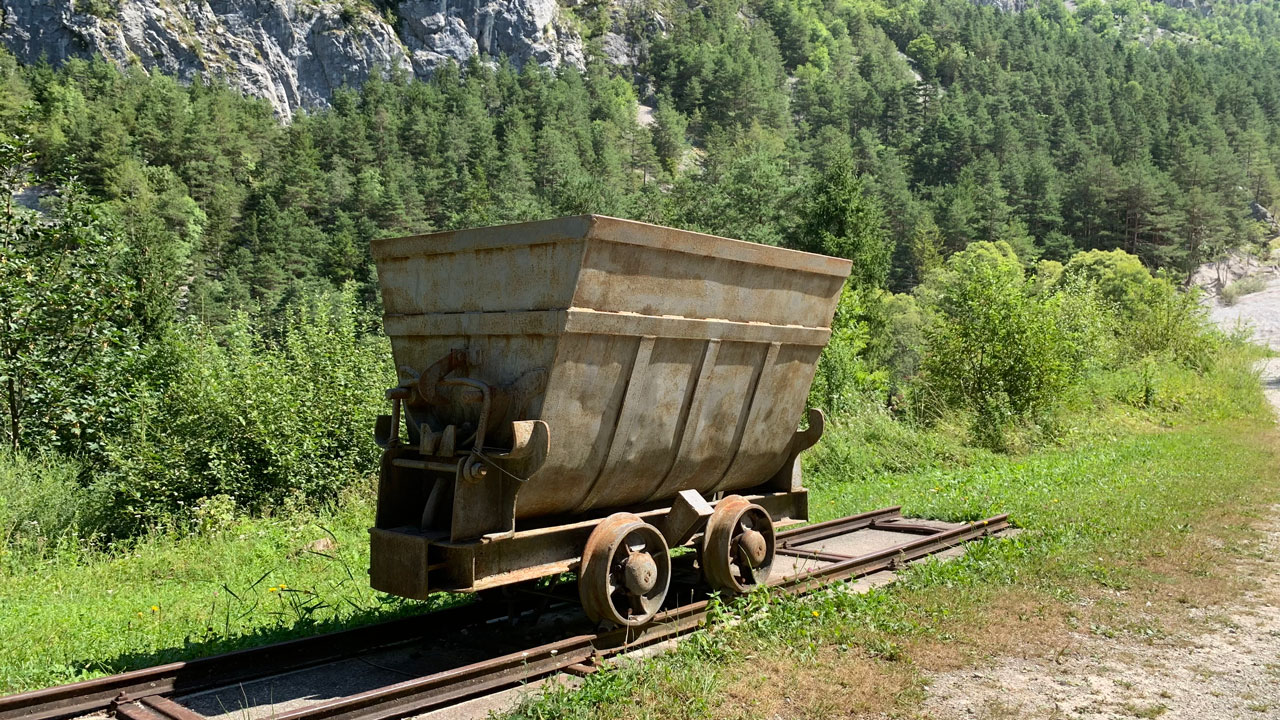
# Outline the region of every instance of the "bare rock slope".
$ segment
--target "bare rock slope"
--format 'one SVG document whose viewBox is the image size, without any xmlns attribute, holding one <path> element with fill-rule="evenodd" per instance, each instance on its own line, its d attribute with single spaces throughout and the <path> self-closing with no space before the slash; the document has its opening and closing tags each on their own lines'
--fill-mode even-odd
<svg viewBox="0 0 1280 720">
<path fill-rule="evenodd" d="M 475 55 L 495 59 L 504 55 L 516 63 L 583 66 L 583 44 L 555 0 L 403 0 L 382 13 L 366 2 L 318 0 L 109 0 L 95 3 L 78 0 L 4 0 L 0 42 L 25 64 L 45 60 L 55 64 L 74 57 L 102 56 L 124 67 L 135 65 L 164 72 L 188 81 L 198 77 L 220 77 L 247 93 L 266 98 L 285 119 L 300 107 L 321 106 L 343 85 L 357 87 L 373 74 L 397 68 L 424 78 L 449 59 L 462 62 Z"/>
</svg>

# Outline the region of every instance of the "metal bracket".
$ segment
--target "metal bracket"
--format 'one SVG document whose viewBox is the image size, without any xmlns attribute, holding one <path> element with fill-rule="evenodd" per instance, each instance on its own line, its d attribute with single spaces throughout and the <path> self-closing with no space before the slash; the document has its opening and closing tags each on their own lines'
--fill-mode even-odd
<svg viewBox="0 0 1280 720">
<path fill-rule="evenodd" d="M 455 542 L 495 533 L 506 537 L 515 533 L 515 510 L 518 493 L 525 483 L 544 463 L 549 449 L 549 431 L 546 423 L 539 420 L 512 422 L 513 448 L 508 452 L 491 454 L 478 451 L 472 455 L 494 470 L 487 473 L 481 481 L 456 479 L 454 489 L 455 495 L 451 527 L 451 541 Z"/>
<path fill-rule="evenodd" d="M 657 523 L 657 527 L 670 547 L 678 547 L 684 544 L 704 528 L 713 511 L 713 507 L 696 490 L 688 489 L 678 493 L 668 514 Z"/>
</svg>

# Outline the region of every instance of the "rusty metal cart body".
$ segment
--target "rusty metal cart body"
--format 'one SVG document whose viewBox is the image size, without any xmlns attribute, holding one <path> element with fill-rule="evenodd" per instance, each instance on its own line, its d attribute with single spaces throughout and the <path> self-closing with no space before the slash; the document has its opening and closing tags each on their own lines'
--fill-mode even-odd
<svg viewBox="0 0 1280 720">
<path fill-rule="evenodd" d="M 392 413 L 379 419 L 377 434 L 383 455 L 376 523 L 371 530 L 373 587 L 413 599 L 438 590 L 475 591 L 576 569 L 588 614 L 623 625 L 644 623 L 660 605 L 670 571 L 667 548 L 696 542 L 711 585 L 734 592 L 754 586 L 771 560 L 774 522 L 808 517 L 797 456 L 821 436 L 822 414 L 810 410 L 807 429 L 796 431 L 850 263 L 844 260 L 606 217 L 578 217 L 375 241 L 373 248 L 399 384 L 388 392 Z"/>
</svg>

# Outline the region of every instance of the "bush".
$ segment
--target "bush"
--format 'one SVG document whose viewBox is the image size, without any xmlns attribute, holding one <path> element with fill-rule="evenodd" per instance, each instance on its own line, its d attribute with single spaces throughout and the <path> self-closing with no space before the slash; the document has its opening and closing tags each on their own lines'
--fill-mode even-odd
<svg viewBox="0 0 1280 720">
<path fill-rule="evenodd" d="M 1126 313 L 1121 313 L 1117 326 L 1117 337 L 1128 363 L 1140 363 L 1145 358 L 1167 359 L 1192 369 L 1203 370 L 1209 368 L 1221 349 L 1223 337 L 1208 318 L 1208 310 L 1199 300 L 1198 291 L 1180 291 L 1169 279 L 1161 277 L 1146 283 L 1135 293 L 1138 302 Z"/>
<path fill-rule="evenodd" d="M 135 420 L 129 432 L 113 441 L 106 466 L 98 471 L 96 485 L 110 501 L 112 534 L 126 534 L 195 514 L 199 524 L 212 506 L 225 515 L 228 502 L 243 510 L 262 512 L 289 502 L 324 503 L 333 500 L 344 487 L 365 478 L 376 469 L 379 450 L 371 438 L 375 417 L 383 409 L 385 389 L 395 383 L 386 339 L 358 333 L 352 294 L 347 293 L 334 303 L 311 301 L 293 307 L 278 340 L 265 339 L 242 317 L 217 338 L 209 329 L 194 323 L 182 327 L 153 350 L 151 376 L 139 389 L 132 410 Z"/>
<path fill-rule="evenodd" d="M 1090 365 L 1105 356 L 1106 317 L 1093 292 L 1080 284 L 1068 284 L 1048 293 L 1037 292 L 1035 281 L 1028 281 L 1014 251 L 1005 243 L 978 242 L 951 257 L 945 268 L 920 289 L 928 316 L 922 362 L 923 382 L 946 406 L 975 413 L 974 432 L 982 445 L 1002 446 L 1003 429 L 1013 421 L 1046 410 L 1065 389 L 1078 381 Z"/>
<path fill-rule="evenodd" d="M 75 183 L 68 183 L 46 200 L 43 214 L 26 210 L 12 200 L 13 193 L 32 180 L 20 170 L 35 159 L 18 144 L 0 141 L 0 167 L 5 169 L 0 189 L 9 194 L 0 212 L 0 366 L 0 441 L 14 451 L 55 449 L 68 455 L 100 454 L 107 436 L 128 424 L 121 402 L 138 354 L 139 337 L 132 325 L 138 292 L 126 269 L 138 257 L 127 249 L 121 235 Z"/>
<path fill-rule="evenodd" d="M 875 366 L 885 368 L 894 381 L 908 380 L 918 372 L 920 360 L 920 349 L 923 337 L 923 317 L 916 298 L 908 294 L 886 294 L 880 298 L 876 320 L 876 330 L 871 336 L 867 354 Z"/>
<path fill-rule="evenodd" d="M 846 413 L 862 405 L 868 395 L 883 391 L 886 386 L 886 374 L 871 367 L 864 356 L 869 336 L 864 309 L 868 302 L 866 294 L 847 283 L 844 288 L 833 320 L 831 338 L 821 354 L 810 390 L 808 402 L 809 406 L 823 409 L 830 416 Z"/>
<path fill-rule="evenodd" d="M 1092 250 L 1075 254 L 1062 269 L 1058 280 L 1059 284 L 1079 283 L 1092 287 L 1102 299 L 1115 305 L 1123 312 L 1130 312 L 1142 302 L 1141 290 L 1155 279 L 1137 257 L 1119 249 L 1111 251 Z"/>
<path fill-rule="evenodd" d="M 1076 254 L 1064 267 L 1057 287 L 1074 285 L 1092 290 L 1112 307 L 1114 333 L 1122 362 L 1141 366 L 1147 358 L 1168 359 L 1194 369 L 1205 369 L 1218 351 L 1221 337 L 1208 319 L 1206 308 L 1200 302 L 1196 291 L 1182 291 L 1166 276 L 1152 276 L 1136 257 L 1121 250 L 1107 252 L 1095 250 Z"/>
<path fill-rule="evenodd" d="M 1221 292 L 1220 299 L 1224 305 L 1234 305 L 1240 297 L 1265 290 L 1267 286 L 1267 280 L 1259 275 L 1251 275 L 1236 280 L 1226 285 Z"/>
</svg>

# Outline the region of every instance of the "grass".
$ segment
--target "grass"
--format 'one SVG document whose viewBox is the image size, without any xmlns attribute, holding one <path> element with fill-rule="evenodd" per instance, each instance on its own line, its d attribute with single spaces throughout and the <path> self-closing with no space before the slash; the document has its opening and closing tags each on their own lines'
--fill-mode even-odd
<svg viewBox="0 0 1280 720">
<path fill-rule="evenodd" d="M 733 623 L 717 622 L 668 657 L 590 677 L 580 690 L 551 693 L 517 712 L 520 717 L 655 717 L 824 716 L 832 706 L 868 712 L 902 711 L 921 700 L 926 670 L 958 667 L 1015 642 L 1050 641 L 1065 627 L 1145 638 L 1159 637 L 1161 629 L 1128 604 L 1116 605 L 1111 599 L 1130 593 L 1137 608 L 1154 601 L 1208 604 L 1232 591 L 1210 539 L 1245 534 L 1249 509 L 1278 499 L 1276 438 L 1269 422 L 1255 419 L 1189 427 L 1012 458 L 988 458 L 960 471 L 930 470 L 887 478 L 884 482 L 831 485 L 822 491 L 821 518 L 902 501 L 907 513 L 962 521 L 1007 510 L 1024 530 L 1016 539 L 979 541 L 958 561 L 924 564 L 906 571 L 895 586 L 860 596 L 833 589 L 796 600 L 757 595 L 730 611 Z M 823 678 L 854 678 L 847 686 Z"/>
<path fill-rule="evenodd" d="M 1158 636 L 1162 628 L 1107 601 L 1080 608 L 1082 598 L 1172 583 L 1180 602 L 1203 604 L 1232 589 L 1218 570 L 1219 555 L 1203 538 L 1246 533 L 1247 520 L 1237 508 L 1259 506 L 1276 489 L 1275 437 L 1256 381 L 1243 358 L 1202 375 L 1169 370 L 1140 378 L 1109 376 L 1068 401 L 1068 411 L 1055 429 L 1066 440 L 1019 455 L 1000 455 L 964 446 L 962 430 L 914 427 L 872 411 L 836 424 L 807 462 L 815 521 L 898 503 L 911 515 L 966 521 L 1008 511 L 1024 532 L 1014 540 L 979 542 L 958 562 L 915 566 L 894 588 L 857 596 L 836 588 L 794 601 L 759 593 L 732 607 L 666 657 L 592 676 L 580 690 L 553 693 L 519 712 L 529 717 L 825 715 L 834 708 L 874 712 L 909 707 L 921 697 L 925 669 L 963 663 L 990 651 L 982 637 L 1032 637 L 1066 627 L 1096 628 L 1100 633 Z M 248 520 L 210 516 L 195 531 L 158 533 L 126 546 L 90 551 L 69 542 L 33 548 L 10 544 L 0 548 L 0 688 L 13 692 L 381 620 L 431 607 L 374 593 L 367 585 L 367 535 L 373 509 L 368 489 L 350 494 L 334 511 L 318 514 L 283 511 L 278 516 Z M 1143 383 L 1143 407 L 1120 401 L 1137 381 Z"/>
<path fill-rule="evenodd" d="M 897 444 L 902 469 L 885 473 L 876 460 L 884 450 L 866 440 L 886 431 L 874 420 L 837 428 L 809 463 L 815 521 L 899 503 L 906 514 L 960 521 L 1008 512 L 1022 531 L 1016 538 L 974 542 L 963 559 L 913 566 L 891 587 L 857 595 L 836 587 L 797 600 L 758 593 L 720 611 L 719 616 L 669 655 L 590 676 L 579 689 L 551 691 L 514 712 L 520 718 L 705 717 L 806 717 L 911 712 L 922 701 L 929 672 L 967 666 L 995 653 L 1038 646 L 1050 656 L 1064 651 L 1063 638 L 1068 630 L 1153 643 L 1175 629 L 1172 608 L 1205 607 L 1232 597 L 1241 587 L 1223 562 L 1246 545 L 1259 511 L 1280 500 L 1280 445 L 1254 376 L 1239 363 L 1193 379 L 1163 372 L 1146 409 L 1116 408 L 1105 417 L 1079 417 L 1069 445 L 1012 457 L 959 449 L 946 443 L 914 443 L 902 435 L 881 438 Z M 1155 717 L 1164 706 L 1135 708 L 1135 714 Z M 1215 395 L 1214 403 L 1192 404 L 1200 395 Z"/>
<path fill-rule="evenodd" d="M 388 619 L 449 601 L 446 595 L 433 603 L 404 601 L 370 590 L 367 579 L 367 527 L 371 524 L 372 504 L 355 495 L 337 512 L 315 515 L 298 514 L 234 522 L 205 533 L 152 535 L 128 547 L 87 553 L 75 547 L 54 547 L 37 557 L 5 558 L 0 569 L 0 692 L 14 692 Z"/>
</svg>

